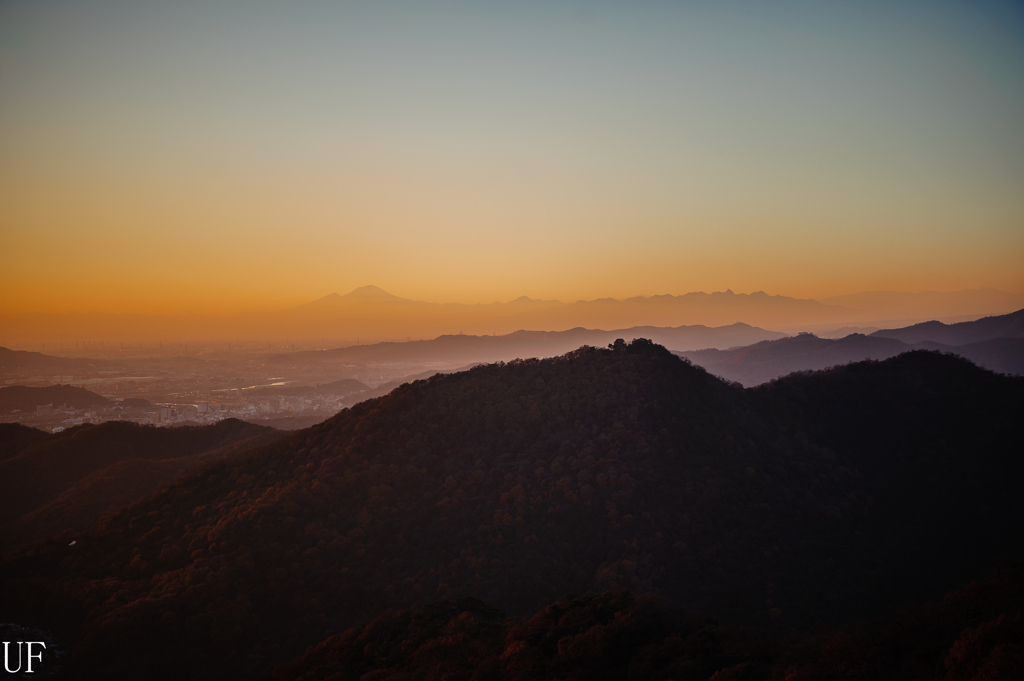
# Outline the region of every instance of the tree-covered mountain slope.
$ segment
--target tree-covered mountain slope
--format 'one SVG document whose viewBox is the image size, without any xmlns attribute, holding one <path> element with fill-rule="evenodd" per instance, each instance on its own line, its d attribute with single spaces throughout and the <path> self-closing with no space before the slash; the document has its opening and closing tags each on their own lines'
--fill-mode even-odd
<svg viewBox="0 0 1024 681">
<path fill-rule="evenodd" d="M 232 453 L 274 440 L 283 433 L 234 419 L 227 419 L 213 425 L 164 428 L 112 421 L 97 425 L 84 424 L 57 434 L 48 434 L 21 426 L 0 429 L 0 451 L 10 449 L 9 456 L 0 460 L 0 536 L 5 550 L 67 530 L 84 528 L 101 515 L 144 497 L 174 480 L 177 475 L 206 461 L 222 458 Z"/>
<path fill-rule="evenodd" d="M 933 603 L 870 624 L 807 635 L 728 627 L 708 618 L 665 607 L 657 598 L 617 592 L 562 598 L 529 617 L 509 617 L 475 599 L 450 600 L 380 615 L 361 627 L 349 629 L 308 648 L 302 655 L 273 669 L 271 681 L 353 681 L 363 679 L 513 681 L 524 679 L 667 681 L 820 681 L 824 679 L 914 679 L 928 681 L 1019 679 L 1024 676 L 1024 581 L 1020 564 L 959 587 Z"/>
<path fill-rule="evenodd" d="M 927 504 L 944 504 L 949 494 L 914 493 L 922 508 L 908 508 L 877 473 L 879 461 L 907 459 L 906 442 L 949 463 L 931 468 L 895 466 L 903 485 L 934 484 L 956 493 L 966 470 L 1000 496 L 1021 472 L 1014 444 L 1022 392 L 1021 380 L 990 374 L 954 357 L 921 352 L 862 366 L 851 380 L 838 381 L 829 373 L 795 377 L 796 383 L 755 392 L 728 385 L 656 345 L 641 340 L 603 350 L 584 348 L 562 357 L 483 366 L 406 385 L 304 431 L 195 470 L 167 488 L 102 521 L 70 548 L 64 536 L 6 560 L 2 598 L 13 618 L 30 613 L 78 636 L 66 668 L 96 670 L 115 678 L 249 678 L 329 635 L 392 609 L 472 595 L 512 615 L 528 615 L 566 594 L 620 589 L 657 594 L 665 605 L 757 627 L 823 627 L 876 613 L 921 594 L 913 589 L 927 573 L 929 588 L 946 588 L 967 571 L 1019 546 L 1020 503 L 999 506 L 998 518 L 970 505 L 994 502 L 971 492 L 964 495 L 962 523 L 951 525 Z M 982 522 L 1003 527 L 1002 540 L 982 547 L 964 535 Z M 975 437 L 954 438 L 937 422 L 959 413 L 956 429 Z M 920 544 L 902 545 L 903 524 L 922 529 Z M 951 565 L 934 561 L 935 554 L 973 552 Z M 809 396 L 832 391 L 851 393 L 808 405 Z M 847 447 L 842 428 L 860 429 Z M 877 410 L 887 426 L 872 431 Z"/>
</svg>

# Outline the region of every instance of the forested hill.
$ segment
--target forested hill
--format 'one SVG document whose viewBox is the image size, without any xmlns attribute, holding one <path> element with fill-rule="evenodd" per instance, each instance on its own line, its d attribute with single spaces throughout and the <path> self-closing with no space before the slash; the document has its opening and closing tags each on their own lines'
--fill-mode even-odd
<svg viewBox="0 0 1024 681">
<path fill-rule="evenodd" d="M 864 626 L 800 636 L 725 626 L 707 618 L 665 608 L 657 599 L 619 591 L 559 599 L 527 619 L 509 617 L 475 599 L 448 600 L 409 610 L 385 613 L 362 627 L 350 629 L 308 648 L 302 656 L 274 669 L 272 681 L 346 681 L 360 679 L 467 679 L 474 680 L 565 679 L 593 681 L 706 681 L 805 681 L 909 678 L 925 681 L 1024 679 L 1024 623 L 1020 615 L 1024 601 L 1024 566 L 1019 565 L 965 585 L 916 611 Z"/>
<path fill-rule="evenodd" d="M 0 413 L 7 413 L 15 410 L 28 411 L 34 411 L 38 405 L 45 405 L 50 404 L 56 407 L 65 404 L 70 407 L 77 409 L 109 405 L 109 400 L 84 388 L 61 384 L 45 387 L 34 387 L 19 385 L 0 387 Z"/>
<path fill-rule="evenodd" d="M 1024 424 L 1018 416 L 1024 409 L 1024 378 L 996 375 L 952 355 L 916 350 L 881 362 L 860 362 L 820 372 L 797 373 L 746 392 L 777 422 L 786 423 L 820 445 L 840 453 L 854 465 L 873 497 L 870 530 L 896 553 L 914 554 L 906 563 L 887 566 L 884 571 L 894 586 L 904 580 L 937 588 L 944 572 L 927 566 L 939 564 L 966 577 L 981 555 L 1003 546 L 1008 532 L 1020 535 L 1023 505 L 1018 488 L 1003 476 L 1024 476 L 1024 461 L 1018 444 L 1024 436 Z M 950 541 L 959 548 L 951 552 Z"/>
<path fill-rule="evenodd" d="M 49 434 L 18 424 L 4 424 L 0 431 L 0 541 L 6 550 L 33 537 L 37 539 L 65 529 L 79 529 L 89 524 L 105 511 L 114 510 L 145 496 L 173 480 L 181 472 L 208 460 L 221 458 L 234 451 L 270 441 L 283 434 L 270 428 L 233 419 L 226 419 L 212 425 L 159 428 L 127 422 L 112 421 L 97 425 L 84 424 L 57 434 Z"/>
<path fill-rule="evenodd" d="M 987 373 L 960 359 L 926 352 L 848 368 L 854 374 L 816 373 L 759 392 L 733 388 L 652 343 L 641 340 L 604 350 L 584 348 L 562 357 L 483 366 L 410 384 L 256 450 L 198 469 L 168 488 L 108 519 L 70 548 L 65 536 L 6 561 L 2 598 L 13 620 L 28 614 L 80 635 L 66 668 L 116 678 L 250 678 L 329 635 L 392 608 L 421 605 L 445 598 L 474 596 L 512 615 L 526 615 L 567 594 L 627 588 L 636 593 L 656 592 L 666 605 L 758 627 L 822 627 L 877 613 L 953 585 L 963 575 L 1020 548 L 1021 504 L 1011 492 L 1020 478 L 1019 444 L 1023 381 Z M 974 442 L 952 438 L 942 422 L 953 413 Z M 892 490 L 922 484 L 910 509 Z M 894 478 L 880 482 L 877 470 L 894 460 Z M 940 507 L 951 500 L 962 517 L 952 519 Z M 847 445 L 842 428 L 860 429 Z M 983 545 L 972 534 L 994 538 Z"/>
<path fill-rule="evenodd" d="M 46 440 L 50 437 L 49 433 L 17 423 L 0 423 L 0 461 L 14 456 L 29 446 Z"/>
</svg>

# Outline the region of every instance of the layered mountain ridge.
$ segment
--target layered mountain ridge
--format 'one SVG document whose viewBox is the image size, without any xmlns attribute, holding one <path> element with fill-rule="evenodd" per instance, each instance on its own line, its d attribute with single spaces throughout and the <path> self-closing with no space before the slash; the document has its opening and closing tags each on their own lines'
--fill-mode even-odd
<svg viewBox="0 0 1024 681">
<path fill-rule="evenodd" d="M 779 331 L 820 330 L 855 324 L 891 325 L 940 318 L 948 321 L 1009 312 L 1024 305 L 1024 297 L 987 288 L 946 293 L 904 294 L 878 292 L 821 300 L 772 295 L 759 291 L 739 294 L 731 290 L 584 300 L 567 302 L 520 297 L 512 301 L 483 304 L 437 303 L 405 299 L 373 286 L 363 286 L 343 295 L 334 293 L 307 303 L 282 310 L 221 315 L 81 314 L 16 314 L 0 316 L 6 345 L 14 341 L 34 343 L 91 341 L 166 342 L 254 339 L 269 340 L 352 342 L 428 338 L 451 334 L 502 335 L 521 329 L 569 330 L 577 327 L 612 329 L 639 326 L 672 327 L 683 325 L 723 326 L 740 322 Z M 0 352 L 0 369 L 5 360 Z"/>
<path fill-rule="evenodd" d="M 646 338 L 674 350 L 681 350 L 714 347 L 728 348 L 760 341 L 785 338 L 785 334 L 739 323 L 711 328 L 700 325 L 661 328 L 644 326 L 613 330 L 576 328 L 563 331 L 518 331 L 500 336 L 446 335 L 429 340 L 400 342 L 386 342 L 322 350 L 272 355 L 266 361 L 279 365 L 316 361 L 363 361 L 384 362 L 407 361 L 432 362 L 444 361 L 475 362 L 491 362 L 534 357 L 550 357 L 560 355 L 584 345 L 604 346 L 618 338 Z"/>
<path fill-rule="evenodd" d="M 993 374 L 952 356 L 924 351 L 787 379 L 749 392 L 730 386 L 646 340 L 604 349 L 584 348 L 559 358 L 487 365 L 402 386 L 386 396 L 368 400 L 315 427 L 198 469 L 167 488 L 104 520 L 69 548 L 70 535 L 5 560 L 3 598 L 14 615 L 45 612 L 50 622 L 85 633 L 68 660 L 69 669 L 99 669 L 113 677 L 180 678 L 187 664 L 191 678 L 245 678 L 292 656 L 329 634 L 366 620 L 387 608 L 415 606 L 448 597 L 475 596 L 511 614 L 529 614 L 566 594 L 619 589 L 658 594 L 667 605 L 758 627 L 820 627 L 886 611 L 892 604 L 934 594 L 1000 557 L 1018 554 L 1022 509 L 1015 492 L 1022 465 L 1015 453 L 1023 381 Z M 113 642 L 133 655 L 113 655 Z"/>
<path fill-rule="evenodd" d="M 817 370 L 858 361 L 884 359 L 913 350 L 932 350 L 959 355 L 980 366 L 996 372 L 1017 375 L 1024 374 L 1024 309 L 1007 315 L 987 317 L 978 320 L 948 325 L 938 321 L 932 321 L 903 328 L 880 330 L 869 335 L 854 333 L 838 339 L 820 338 L 812 334 L 805 334 L 726 349 L 706 349 L 680 353 L 722 378 L 749 386 L 757 385 L 797 371 Z"/>
</svg>

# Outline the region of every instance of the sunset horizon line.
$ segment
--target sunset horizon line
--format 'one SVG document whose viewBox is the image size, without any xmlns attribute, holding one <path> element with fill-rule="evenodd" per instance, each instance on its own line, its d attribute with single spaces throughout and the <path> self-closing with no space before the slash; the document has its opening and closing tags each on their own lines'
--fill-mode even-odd
<svg viewBox="0 0 1024 681">
<path fill-rule="evenodd" d="M 1024 292 L 990 286 L 980 286 L 946 290 L 928 289 L 920 290 L 864 289 L 843 293 L 818 296 L 803 296 L 784 293 L 770 293 L 763 289 L 744 291 L 731 288 L 712 290 L 699 289 L 675 293 L 641 293 L 622 295 L 608 295 L 574 299 L 551 297 L 540 294 L 523 294 L 513 298 L 474 302 L 462 300 L 432 300 L 426 297 L 406 297 L 374 284 L 365 284 L 339 294 L 338 289 L 316 297 L 311 297 L 274 307 L 239 307 L 220 311 L 185 309 L 176 309 L 161 311 L 147 311 L 142 306 L 125 307 L 118 309 L 56 309 L 52 307 L 32 310 L 18 309 L 0 311 L 0 317 L 53 316 L 68 315 L 129 315 L 163 317 L 185 316 L 208 317 L 223 317 L 241 315 L 282 313 L 333 299 L 341 301 L 346 299 L 365 303 L 385 301 L 449 306 L 481 307 L 526 302 L 568 305 L 606 301 L 622 302 L 635 299 L 676 298 L 699 295 L 759 296 L 818 302 L 824 305 L 842 306 L 827 301 L 858 296 L 879 295 L 911 296 L 922 295 L 950 295 L 980 293 L 1000 294 L 1024 297 Z M 375 297 L 362 297 L 357 294 L 373 291 Z"/>
</svg>

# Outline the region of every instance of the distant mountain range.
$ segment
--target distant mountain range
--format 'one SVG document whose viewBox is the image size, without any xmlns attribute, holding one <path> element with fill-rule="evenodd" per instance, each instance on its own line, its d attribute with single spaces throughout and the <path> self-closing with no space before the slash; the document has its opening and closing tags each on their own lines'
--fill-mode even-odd
<svg viewBox="0 0 1024 681">
<path fill-rule="evenodd" d="M 725 348 L 785 337 L 783 333 L 770 331 L 740 323 L 714 328 L 703 326 L 682 326 L 673 328 L 635 327 L 610 331 L 578 328 L 559 332 L 520 331 L 500 336 L 446 335 L 430 340 L 405 342 L 387 342 L 325 350 L 273 355 L 267 361 L 276 364 L 301 363 L 312 361 L 411 362 L 491 362 L 523 358 L 556 356 L 584 345 L 604 346 L 618 339 L 646 338 L 674 350 L 705 348 Z"/>
<path fill-rule="evenodd" d="M 508 302 L 485 304 L 441 304 L 405 299 L 373 286 L 364 286 L 344 295 L 334 294 L 282 311 L 221 316 L 114 314 L 27 314 L 0 316 L 1 344 L 24 340 L 73 342 L 86 339 L 116 341 L 235 340 L 239 339 L 286 340 L 323 340 L 336 345 L 419 338 L 465 333 L 475 335 L 504 335 L 523 329 L 562 331 L 579 328 L 677 327 L 681 325 L 725 326 L 740 323 L 777 330 L 802 330 L 858 324 L 884 326 L 887 320 L 919 321 L 936 318 L 950 319 L 1004 313 L 1024 307 L 1024 297 L 988 288 L 947 293 L 913 293 L 871 292 L 816 301 L 763 293 L 705 292 L 568 302 L 521 297 Z"/>
<path fill-rule="evenodd" d="M 897 329 L 880 330 L 870 335 L 852 334 L 840 339 L 826 339 L 806 334 L 724 350 L 710 349 L 680 353 L 720 377 L 748 386 L 757 385 L 796 371 L 816 370 L 868 359 L 885 359 L 915 349 L 936 350 L 959 355 L 982 367 L 1001 373 L 1024 375 L 1024 309 L 1010 314 L 950 325 L 934 321 Z"/>
<path fill-rule="evenodd" d="M 885 329 L 874 332 L 871 336 L 897 339 L 910 344 L 930 341 L 952 346 L 959 346 L 999 338 L 1024 338 L 1024 308 L 1008 315 L 986 317 L 975 321 L 947 324 L 937 321 L 926 322 L 899 329 Z"/>
</svg>

